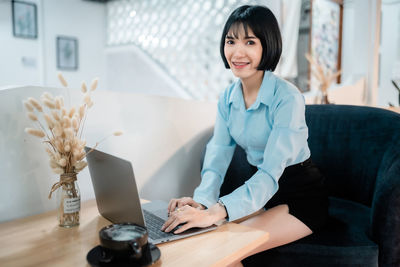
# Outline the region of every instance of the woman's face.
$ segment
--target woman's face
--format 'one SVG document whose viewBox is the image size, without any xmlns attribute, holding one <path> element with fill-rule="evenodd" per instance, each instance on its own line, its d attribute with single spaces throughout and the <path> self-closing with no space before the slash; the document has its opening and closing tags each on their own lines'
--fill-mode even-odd
<svg viewBox="0 0 400 267">
<path fill-rule="evenodd" d="M 254 34 L 252 30 L 248 26 L 248 35 L 246 35 L 243 25 L 239 25 L 237 31 L 236 36 L 231 28 L 226 36 L 225 40 L 224 53 L 231 70 L 235 76 L 241 79 L 250 79 L 262 70 L 256 70 L 259 65 L 262 57 L 262 46 L 260 40 Z"/>
</svg>

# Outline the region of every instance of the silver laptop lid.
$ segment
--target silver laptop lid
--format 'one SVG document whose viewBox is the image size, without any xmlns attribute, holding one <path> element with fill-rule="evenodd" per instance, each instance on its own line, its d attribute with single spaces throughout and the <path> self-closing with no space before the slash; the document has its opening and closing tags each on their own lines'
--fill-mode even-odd
<svg viewBox="0 0 400 267">
<path fill-rule="evenodd" d="M 130 222 L 145 226 L 143 214 L 141 208 L 140 200 L 131 162 L 97 150 L 93 150 L 86 157 L 92 182 L 94 189 L 98 210 L 102 216 L 114 223 Z M 85 147 L 86 154 L 92 149 L 88 147 Z"/>
</svg>

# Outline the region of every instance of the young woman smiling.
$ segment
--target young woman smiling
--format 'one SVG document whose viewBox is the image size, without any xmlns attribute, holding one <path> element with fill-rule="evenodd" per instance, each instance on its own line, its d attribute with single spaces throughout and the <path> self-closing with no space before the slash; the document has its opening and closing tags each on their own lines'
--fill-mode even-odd
<svg viewBox="0 0 400 267">
<path fill-rule="evenodd" d="M 202 178 L 201 184 L 196 188 L 193 198 L 187 197 L 171 200 L 168 208 L 170 216 L 161 230 L 169 232 L 177 226 L 183 224 L 175 233 L 179 233 L 193 227 L 206 227 L 224 220 L 233 221 L 269 232 L 270 240 L 253 251 L 247 256 L 297 240 L 313 233 L 323 226 L 327 218 L 328 202 L 323 176 L 312 162 L 307 140 L 308 130 L 305 120 L 305 107 L 304 98 L 296 87 L 272 73 L 279 61 L 282 49 L 281 35 L 277 21 L 272 12 L 267 7 L 246 5 L 238 8 L 230 15 L 223 30 L 220 47 L 221 57 L 226 67 L 239 79 L 227 88 L 220 96 L 213 137 L 208 144 L 201 174 Z M 244 150 L 247 160 L 239 167 L 250 171 L 244 176 L 231 171 L 230 165 L 235 149 Z M 234 264 L 240 266 L 241 261 Z"/>
</svg>

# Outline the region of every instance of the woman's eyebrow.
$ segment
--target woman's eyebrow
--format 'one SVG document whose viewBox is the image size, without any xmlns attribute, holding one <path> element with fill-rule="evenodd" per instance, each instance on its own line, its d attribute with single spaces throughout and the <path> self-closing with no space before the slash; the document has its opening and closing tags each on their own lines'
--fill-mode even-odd
<svg viewBox="0 0 400 267">
<path fill-rule="evenodd" d="M 245 36 L 244 39 L 257 39 L 257 37 L 253 36 Z M 226 37 L 224 38 L 229 39 L 239 39 L 230 35 L 226 35 Z"/>
</svg>

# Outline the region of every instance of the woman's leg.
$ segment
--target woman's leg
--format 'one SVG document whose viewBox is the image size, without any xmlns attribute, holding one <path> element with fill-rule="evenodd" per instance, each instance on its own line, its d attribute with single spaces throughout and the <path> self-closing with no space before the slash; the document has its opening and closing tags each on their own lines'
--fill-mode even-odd
<svg viewBox="0 0 400 267">
<path fill-rule="evenodd" d="M 265 231 L 269 232 L 270 236 L 268 241 L 247 254 L 243 259 L 247 257 L 266 250 L 286 244 L 290 243 L 309 235 L 312 234 L 311 229 L 298 219 L 289 213 L 289 207 L 284 203 L 283 205 L 279 205 L 257 214 L 239 223 L 240 224 Z M 231 266 L 242 266 L 239 261 Z"/>
</svg>

